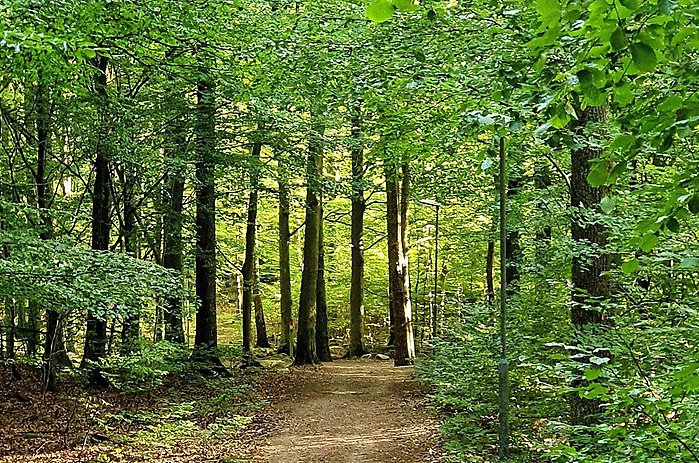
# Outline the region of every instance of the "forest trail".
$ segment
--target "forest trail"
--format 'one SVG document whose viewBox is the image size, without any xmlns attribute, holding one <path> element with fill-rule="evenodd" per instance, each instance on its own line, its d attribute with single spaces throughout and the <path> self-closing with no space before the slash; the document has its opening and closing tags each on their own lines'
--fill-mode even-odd
<svg viewBox="0 0 699 463">
<path fill-rule="evenodd" d="M 428 462 L 441 460 L 440 441 L 437 431 L 439 422 L 425 409 L 425 402 L 412 375 L 412 368 L 394 368 L 392 361 L 362 360 L 340 360 L 318 367 L 292 368 L 269 393 L 271 404 L 253 428 L 254 437 L 248 448 L 250 461 L 275 463 L 318 462 L 346 463 L 361 462 Z"/>
</svg>

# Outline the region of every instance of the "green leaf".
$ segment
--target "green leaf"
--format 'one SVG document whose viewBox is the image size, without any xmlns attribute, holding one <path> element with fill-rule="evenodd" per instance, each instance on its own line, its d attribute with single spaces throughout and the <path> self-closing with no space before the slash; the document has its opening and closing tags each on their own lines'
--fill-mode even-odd
<svg viewBox="0 0 699 463">
<path fill-rule="evenodd" d="M 625 33 L 621 28 L 617 28 L 610 36 L 610 43 L 614 51 L 622 50 L 628 46 L 629 42 L 627 37 Z"/>
<path fill-rule="evenodd" d="M 369 19 L 375 23 L 381 23 L 386 21 L 392 17 L 394 13 L 395 9 L 392 3 L 386 0 L 375 0 L 366 8 L 366 14 Z"/>
<path fill-rule="evenodd" d="M 659 11 L 663 14 L 668 15 L 672 14 L 678 6 L 678 0 L 658 0 Z"/>
<path fill-rule="evenodd" d="M 628 105 L 633 102 L 635 96 L 633 92 L 629 83 L 628 82 L 614 88 L 613 99 L 615 103 L 623 107 Z"/>
<path fill-rule="evenodd" d="M 687 257 L 683 258 L 680 264 L 680 268 L 685 269 L 691 268 L 695 268 L 699 266 L 699 259 L 694 257 Z"/>
<path fill-rule="evenodd" d="M 599 163 L 595 168 L 591 170 L 587 177 L 587 180 L 590 185 L 594 187 L 599 187 L 605 184 L 609 178 L 610 174 L 606 167 L 603 163 Z"/>
<path fill-rule="evenodd" d="M 621 270 L 624 274 L 629 275 L 638 271 L 639 269 L 639 263 L 638 259 L 633 259 L 623 263 L 621 266 Z"/>
<path fill-rule="evenodd" d="M 558 22 L 560 18 L 561 10 L 558 0 L 536 0 L 536 9 L 542 19 L 542 25 L 549 26 L 554 25 Z"/>
<path fill-rule="evenodd" d="M 630 10 L 637 10 L 640 5 L 640 0 L 619 0 L 621 4 L 622 5 Z"/>
<path fill-rule="evenodd" d="M 587 380 L 592 381 L 598 378 L 602 375 L 602 370 L 598 368 L 588 368 L 584 373 L 584 375 Z"/>
<path fill-rule="evenodd" d="M 674 217 L 670 217 L 667 221 L 665 225 L 666 225 L 667 229 L 674 233 L 678 233 L 680 230 L 680 225 L 678 220 Z"/>
<path fill-rule="evenodd" d="M 688 203 L 688 207 L 689 211 L 693 214 L 699 214 L 699 194 L 695 194 L 689 201 Z"/>
<path fill-rule="evenodd" d="M 657 59 L 654 49 L 643 43 L 635 43 L 631 45 L 631 51 L 633 60 L 640 72 L 652 72 L 655 70 L 657 63 Z"/>
<path fill-rule="evenodd" d="M 615 199 L 610 197 L 605 197 L 601 199 L 600 205 L 602 210 L 605 214 L 609 214 L 614 210 L 615 206 Z"/>
<path fill-rule="evenodd" d="M 656 234 L 652 233 L 648 233 L 642 237 L 639 244 L 641 249 L 645 252 L 649 252 L 659 243 L 659 238 Z"/>
<path fill-rule="evenodd" d="M 412 0 L 392 0 L 394 6 L 400 11 L 405 12 L 409 12 L 416 11 L 419 7 L 418 5 L 414 4 Z"/>
</svg>

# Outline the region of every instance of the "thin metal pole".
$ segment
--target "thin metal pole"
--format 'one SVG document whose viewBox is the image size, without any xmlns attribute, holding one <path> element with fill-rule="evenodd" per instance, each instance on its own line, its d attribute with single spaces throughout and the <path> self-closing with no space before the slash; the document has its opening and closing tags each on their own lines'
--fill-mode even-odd
<svg viewBox="0 0 699 463">
<path fill-rule="evenodd" d="M 499 374 L 499 440 L 498 459 L 500 463 L 506 462 L 508 457 L 509 437 L 508 408 L 509 397 L 508 376 L 507 348 L 506 325 L 507 301 L 507 278 L 506 273 L 507 265 L 506 244 L 507 222 L 507 194 L 506 171 L 506 160 L 505 137 L 501 136 L 499 140 L 499 173 L 500 221 L 500 321 L 500 357 L 498 366 Z"/>
<path fill-rule="evenodd" d="M 438 248 L 439 226 L 439 205 L 435 205 L 435 211 L 436 215 L 435 220 L 435 249 L 434 272 L 434 295 L 433 300 L 432 335 L 433 339 L 437 337 L 438 333 Z"/>
</svg>

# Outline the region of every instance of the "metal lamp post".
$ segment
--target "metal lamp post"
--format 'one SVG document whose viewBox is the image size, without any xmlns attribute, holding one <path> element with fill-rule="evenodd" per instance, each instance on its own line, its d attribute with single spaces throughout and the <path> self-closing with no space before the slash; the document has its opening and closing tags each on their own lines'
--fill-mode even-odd
<svg viewBox="0 0 699 463">
<path fill-rule="evenodd" d="M 435 255 L 434 264 L 434 293 L 432 311 L 432 338 L 434 339 L 438 334 L 438 323 L 437 318 L 438 314 L 437 305 L 438 279 L 438 249 L 439 227 L 439 209 L 441 205 L 439 202 L 427 199 L 422 199 L 418 202 L 424 205 L 435 208 L 435 246 L 434 251 Z"/>
</svg>

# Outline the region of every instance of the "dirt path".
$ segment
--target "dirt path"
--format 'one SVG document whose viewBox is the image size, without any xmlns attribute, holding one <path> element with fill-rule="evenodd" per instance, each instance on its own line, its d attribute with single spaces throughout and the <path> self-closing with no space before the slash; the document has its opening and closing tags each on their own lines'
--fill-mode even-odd
<svg viewBox="0 0 699 463">
<path fill-rule="evenodd" d="M 341 360 L 318 367 L 294 368 L 282 378 L 276 390 L 269 390 L 272 403 L 258 423 L 259 433 L 248 448 L 250 461 L 275 463 L 318 462 L 346 463 L 357 462 L 427 462 L 440 460 L 440 442 L 436 431 L 438 423 L 424 407 L 424 401 L 412 376 L 412 368 L 394 368 L 391 361 L 363 360 Z"/>
</svg>

